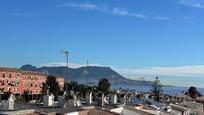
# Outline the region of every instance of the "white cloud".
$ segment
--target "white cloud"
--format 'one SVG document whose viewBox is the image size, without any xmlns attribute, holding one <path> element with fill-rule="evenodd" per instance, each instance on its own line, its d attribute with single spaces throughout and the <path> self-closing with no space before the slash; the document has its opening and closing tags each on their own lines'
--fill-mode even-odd
<svg viewBox="0 0 204 115">
<path fill-rule="evenodd" d="M 129 15 L 129 11 L 125 9 L 119 8 L 112 8 L 112 13 L 116 15 L 127 16 Z"/>
<path fill-rule="evenodd" d="M 86 2 L 87 3 L 82 3 L 70 2 L 70 1 L 63 4 L 57 6 L 60 7 L 71 7 L 90 10 L 95 10 L 101 12 L 107 13 L 120 16 L 128 16 L 140 18 L 146 18 L 146 15 L 145 15 L 141 13 L 129 12 L 129 10 L 124 8 L 115 7 L 111 7 L 107 5 L 101 4 L 97 4 Z"/>
<path fill-rule="evenodd" d="M 81 9 L 82 8 L 91 9 L 96 9 L 98 7 L 94 4 L 90 3 L 83 3 L 85 4 L 80 4 Z"/>
<path fill-rule="evenodd" d="M 108 66 L 110 67 L 116 71 L 123 75 L 140 75 L 138 76 L 145 75 L 151 75 L 156 76 L 154 75 L 165 76 L 182 76 L 186 77 L 193 76 L 204 75 L 204 65 L 195 65 L 193 66 L 184 66 L 166 67 L 155 67 L 137 68 L 120 68 L 113 66 Z M 41 66 L 53 67 L 62 66 L 66 66 L 66 63 L 62 62 L 55 62 L 53 63 L 41 64 Z M 86 64 L 70 63 L 69 62 L 69 67 L 73 68 L 77 68 L 86 66 Z M 95 66 L 108 67 L 100 64 L 99 64 L 89 64 L 89 66 Z"/>
<path fill-rule="evenodd" d="M 153 16 L 152 19 L 155 20 L 170 20 L 170 18 L 169 17 L 161 16 Z"/>
<path fill-rule="evenodd" d="M 139 13 L 132 13 L 127 10 L 128 9 L 120 8 L 112 8 L 112 14 L 122 16 L 130 16 L 140 18 L 146 18 L 146 15 Z"/>
<path fill-rule="evenodd" d="M 170 67 L 156 67 L 140 68 L 135 68 L 131 69 L 123 68 L 125 69 L 121 68 L 115 68 L 115 70 L 124 75 L 129 75 L 127 74 L 135 76 L 139 75 L 137 76 L 145 75 L 143 76 L 148 75 L 156 76 L 154 75 L 165 76 L 181 76 L 186 77 L 197 76 L 204 75 L 204 65 L 196 65 L 194 66 L 186 66 Z"/>
<path fill-rule="evenodd" d="M 112 66 L 108 66 L 110 67 L 117 72 L 127 78 L 131 79 L 135 79 L 135 80 L 143 78 L 146 80 L 154 80 L 155 77 L 158 76 L 163 84 L 169 85 L 184 86 L 191 86 L 189 85 L 195 86 L 204 87 L 203 84 L 202 76 L 204 76 L 204 65 L 196 65 L 192 66 L 184 66 L 166 67 L 154 67 L 136 68 L 120 68 Z M 62 62 L 58 62 L 54 63 L 42 64 L 41 66 L 53 67 L 62 66 L 66 66 L 66 63 Z M 86 66 L 86 64 L 70 63 L 69 62 L 69 67 L 73 68 L 77 68 Z M 108 67 L 100 64 L 89 64 L 89 66 L 93 66 Z M 184 81 L 186 82 L 183 82 Z"/>
<path fill-rule="evenodd" d="M 146 18 L 147 16 L 143 14 L 139 13 L 131 13 L 130 16 L 141 18 Z"/>
<path fill-rule="evenodd" d="M 204 8 L 204 0 L 180 0 L 179 2 L 184 5 L 190 7 L 200 8 Z"/>
<path fill-rule="evenodd" d="M 41 64 L 41 66 L 50 67 L 54 67 L 65 66 L 68 64 L 64 62 L 55 62 L 53 63 Z M 71 63 L 70 63 L 67 65 L 72 68 L 78 68 L 83 67 L 88 65 L 85 64 Z M 87 66 L 102 66 L 99 64 L 90 64 Z"/>
<path fill-rule="evenodd" d="M 96 11 L 105 13 L 110 14 L 117 16 L 126 16 L 139 18 L 155 20 L 163 21 L 165 20 L 169 20 L 172 18 L 165 16 L 159 16 L 161 15 L 155 16 L 149 16 L 143 13 L 139 12 L 132 12 L 128 10 L 130 9 L 119 7 L 115 7 L 104 4 L 98 4 L 87 2 L 76 2 L 68 1 L 63 4 L 58 5 L 58 7 L 70 7 L 82 9 L 87 10 L 94 10 Z M 180 0 L 182 4 L 185 1 L 193 1 L 191 0 Z"/>
<path fill-rule="evenodd" d="M 100 4 L 100 5 L 88 2 L 82 2 L 80 3 L 69 1 L 67 2 L 66 2 L 63 4 L 58 5 L 59 8 L 64 7 L 70 7 L 82 9 L 87 10 L 95 10 L 101 12 L 108 12 L 109 10 L 109 6 L 102 4 Z"/>
<path fill-rule="evenodd" d="M 186 16 L 184 17 L 183 18 L 184 22 L 187 23 L 193 24 L 197 22 L 198 19 L 199 21 L 199 18 L 195 17 L 190 17 Z"/>
</svg>

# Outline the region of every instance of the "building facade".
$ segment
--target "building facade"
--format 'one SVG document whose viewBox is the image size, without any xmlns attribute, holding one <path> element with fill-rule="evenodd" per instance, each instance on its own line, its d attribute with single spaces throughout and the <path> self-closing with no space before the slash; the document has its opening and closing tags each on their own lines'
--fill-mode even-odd
<svg viewBox="0 0 204 115">
<path fill-rule="evenodd" d="M 49 75 L 40 72 L 28 71 L 24 71 L 20 69 L 12 68 L 8 68 L 0 67 L 0 94 L 2 94 L 5 92 L 9 92 L 9 91 L 13 93 L 13 94 L 17 94 L 22 95 L 24 91 L 29 91 L 30 94 L 41 94 L 42 88 L 42 84 L 45 83 L 48 76 Z M 64 86 L 64 77 L 62 76 L 56 75 L 58 76 L 55 76 L 61 88 L 62 90 Z"/>
</svg>

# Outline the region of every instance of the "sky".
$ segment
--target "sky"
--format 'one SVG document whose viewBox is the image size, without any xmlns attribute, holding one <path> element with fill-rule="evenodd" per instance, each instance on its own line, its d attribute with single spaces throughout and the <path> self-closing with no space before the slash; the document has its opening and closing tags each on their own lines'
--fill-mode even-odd
<svg viewBox="0 0 204 115">
<path fill-rule="evenodd" d="M 152 80 L 158 75 L 163 84 L 183 86 L 189 86 L 191 85 L 204 88 L 202 77 L 204 77 L 204 31 L 204 0 L 0 0 L 0 66 L 15 67 L 19 67 L 25 64 L 31 64 L 38 67 L 45 66 L 58 66 L 65 65 L 65 57 L 59 50 L 69 49 L 69 63 L 70 67 L 80 67 L 85 65 L 88 59 L 90 65 L 103 66 L 109 66 L 121 74 L 128 78 L 135 79 L 139 79 L 143 77 L 148 80 Z"/>
</svg>

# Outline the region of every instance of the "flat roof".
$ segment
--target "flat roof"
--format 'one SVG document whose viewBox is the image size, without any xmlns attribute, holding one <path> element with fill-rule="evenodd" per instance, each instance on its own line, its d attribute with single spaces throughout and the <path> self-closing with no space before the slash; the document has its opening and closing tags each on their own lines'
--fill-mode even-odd
<svg viewBox="0 0 204 115">
<path fill-rule="evenodd" d="M 22 70 L 17 68 L 13 68 L 5 67 L 0 67 L 0 71 L 13 72 L 22 72 Z"/>
</svg>

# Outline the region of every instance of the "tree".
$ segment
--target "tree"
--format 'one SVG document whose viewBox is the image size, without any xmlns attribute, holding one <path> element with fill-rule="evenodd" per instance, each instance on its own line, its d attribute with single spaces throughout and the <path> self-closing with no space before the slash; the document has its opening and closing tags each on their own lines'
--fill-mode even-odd
<svg viewBox="0 0 204 115">
<path fill-rule="evenodd" d="M 88 92 L 92 91 L 93 88 L 90 86 L 82 84 L 78 84 L 78 82 L 76 81 L 72 81 L 65 84 L 65 90 L 69 92 L 72 90 L 76 95 L 77 92 L 77 97 L 85 97 L 85 94 Z"/>
<path fill-rule="evenodd" d="M 151 92 L 154 97 L 155 101 L 159 102 L 160 101 L 160 97 L 162 94 L 163 93 L 162 86 L 160 83 L 160 81 L 158 77 L 156 77 L 155 81 L 153 83 L 152 87 Z"/>
<path fill-rule="evenodd" d="M 27 101 L 28 103 L 30 99 L 29 98 L 29 91 L 28 90 L 24 90 L 22 95 L 24 98 L 27 104 Z"/>
<path fill-rule="evenodd" d="M 90 86 L 81 84 L 80 86 L 79 84 L 79 91 L 78 96 L 83 97 L 85 97 L 86 93 L 92 91 Z"/>
<path fill-rule="evenodd" d="M 71 90 L 75 92 L 79 91 L 79 85 L 77 81 L 71 81 L 66 83 L 65 82 L 65 86 L 64 89 L 69 92 L 71 91 Z"/>
<path fill-rule="evenodd" d="M 98 87 L 97 88 L 99 92 L 104 93 L 104 95 L 108 95 L 110 86 L 111 86 L 107 79 L 101 79 L 98 84 Z"/>
<path fill-rule="evenodd" d="M 2 96 L 2 100 L 8 100 L 9 96 L 12 94 L 9 90 L 8 92 L 4 92 L 4 94 Z"/>
<path fill-rule="evenodd" d="M 60 87 L 58 82 L 56 81 L 56 77 L 54 76 L 48 76 L 46 81 L 43 85 L 42 89 L 42 93 L 45 94 L 47 93 L 47 89 L 49 86 L 49 93 L 52 93 L 55 97 L 56 98 L 57 98 L 60 91 Z"/>
<path fill-rule="evenodd" d="M 192 99 L 196 99 L 194 98 L 198 97 L 202 95 L 197 91 L 196 87 L 192 86 L 191 86 L 188 91 L 188 93 Z"/>
</svg>

